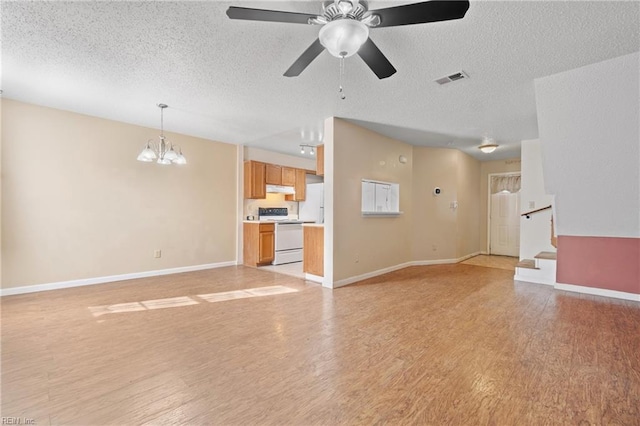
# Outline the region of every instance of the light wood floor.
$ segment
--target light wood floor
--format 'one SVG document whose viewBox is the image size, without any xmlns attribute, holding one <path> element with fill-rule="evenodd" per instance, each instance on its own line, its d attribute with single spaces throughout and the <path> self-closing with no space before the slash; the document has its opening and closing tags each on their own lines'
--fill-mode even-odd
<svg viewBox="0 0 640 426">
<path fill-rule="evenodd" d="M 514 272 L 517 263 L 520 260 L 516 257 L 504 256 L 496 255 L 478 255 L 461 262 L 462 264 L 496 268 L 508 270 Z"/>
<path fill-rule="evenodd" d="M 542 285 L 513 283 L 513 271 L 460 264 L 409 268 L 332 291 L 288 276 L 242 267 L 237 267 L 2 298 L 2 415 L 34 418 L 38 424 L 118 425 L 133 424 L 307 425 L 312 424 L 484 424 L 507 425 L 552 424 L 640 424 L 640 307 L 638 303 L 559 292 Z"/>
</svg>

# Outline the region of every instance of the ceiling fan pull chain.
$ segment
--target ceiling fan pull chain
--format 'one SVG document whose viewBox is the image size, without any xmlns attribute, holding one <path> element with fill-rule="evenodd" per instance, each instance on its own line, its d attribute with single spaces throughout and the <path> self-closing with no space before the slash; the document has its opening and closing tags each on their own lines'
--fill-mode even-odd
<svg viewBox="0 0 640 426">
<path fill-rule="evenodd" d="M 343 84 L 344 72 L 344 61 L 345 57 L 341 56 L 339 60 L 340 62 L 339 83 L 339 87 L 338 94 L 340 99 L 343 100 L 347 97 L 346 96 L 344 92 Z"/>
</svg>

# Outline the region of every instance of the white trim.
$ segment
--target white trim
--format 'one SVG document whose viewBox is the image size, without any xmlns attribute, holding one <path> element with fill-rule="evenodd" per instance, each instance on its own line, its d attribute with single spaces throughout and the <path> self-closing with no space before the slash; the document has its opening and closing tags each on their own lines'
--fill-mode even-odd
<svg viewBox="0 0 640 426">
<path fill-rule="evenodd" d="M 442 259 L 434 260 L 412 261 L 384 268 L 378 270 L 355 276 L 344 279 L 334 282 L 332 288 L 342 287 L 350 284 L 398 270 L 413 266 L 424 266 L 446 264 L 453 264 L 461 262 L 472 257 L 477 256 L 481 252 L 477 252 L 454 259 Z"/>
<path fill-rule="evenodd" d="M 621 299 L 627 300 L 636 301 L 640 302 L 640 294 L 630 293 L 606 289 L 597 288 L 570 284 L 556 283 L 554 287 L 557 290 L 588 294 L 599 296 Z"/>
<path fill-rule="evenodd" d="M 231 261 L 172 268 L 166 269 L 115 275 L 58 282 L 0 289 L 0 296 L 6 296 L 61 289 L 75 287 L 99 284 L 141 278 L 204 270 L 237 265 L 237 261 Z"/>
<path fill-rule="evenodd" d="M 236 215 L 237 219 L 236 228 L 236 257 L 238 264 L 243 264 L 243 242 L 244 196 L 244 145 L 238 145 L 236 151 L 236 169 L 237 167 L 236 176 L 236 195 L 237 199 L 236 208 Z"/>
<path fill-rule="evenodd" d="M 413 266 L 413 262 L 406 262 L 401 264 L 391 266 L 374 271 L 359 275 L 333 282 L 333 288 L 343 287 L 350 284 L 381 275 L 401 269 L 411 266 Z"/>
<path fill-rule="evenodd" d="M 515 274 L 513 279 L 516 281 L 539 284 L 554 286 L 556 283 L 552 280 L 548 280 L 543 277 L 522 276 L 517 273 L 518 267 L 516 267 L 516 274 Z"/>
<path fill-rule="evenodd" d="M 311 281 L 314 282 L 321 284 L 323 283 L 323 277 L 321 276 L 316 275 L 308 273 L 305 273 L 305 280 Z"/>
<path fill-rule="evenodd" d="M 409 263 L 413 264 L 410 266 L 424 266 L 444 264 L 452 264 L 459 263 L 468 259 L 476 256 L 482 254 L 481 252 L 474 252 L 474 253 L 460 257 L 456 259 L 440 259 L 432 260 L 414 261 Z"/>
</svg>

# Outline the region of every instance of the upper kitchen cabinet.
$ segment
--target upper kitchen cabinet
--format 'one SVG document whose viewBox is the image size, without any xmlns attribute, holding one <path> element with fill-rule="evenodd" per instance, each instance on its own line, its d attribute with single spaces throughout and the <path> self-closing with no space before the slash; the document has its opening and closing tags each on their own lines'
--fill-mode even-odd
<svg viewBox="0 0 640 426">
<path fill-rule="evenodd" d="M 266 187 L 265 182 L 266 168 L 267 164 L 255 161 L 244 161 L 244 198 L 251 199 L 262 199 L 266 198 Z"/>
<path fill-rule="evenodd" d="M 296 169 L 282 166 L 282 185 L 285 186 L 295 186 L 296 184 Z M 296 190 L 297 192 L 297 187 Z"/>
<path fill-rule="evenodd" d="M 302 169 L 295 169 L 295 201 L 304 201 L 306 197 L 306 171 Z"/>
<path fill-rule="evenodd" d="M 324 146 L 323 144 L 316 146 L 316 175 L 320 176 L 324 176 Z"/>
<path fill-rule="evenodd" d="M 288 201 L 305 201 L 306 195 L 306 170 L 302 169 L 293 169 L 295 178 L 294 184 L 295 194 L 289 194 L 284 197 Z"/>
<path fill-rule="evenodd" d="M 266 184 L 271 185 L 282 185 L 282 166 L 271 164 L 266 164 L 266 172 L 265 176 Z"/>
</svg>

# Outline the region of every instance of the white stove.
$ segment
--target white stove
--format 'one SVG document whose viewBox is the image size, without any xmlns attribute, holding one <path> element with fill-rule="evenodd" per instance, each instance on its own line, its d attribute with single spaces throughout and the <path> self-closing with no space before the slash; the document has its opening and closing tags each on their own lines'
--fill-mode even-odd
<svg viewBox="0 0 640 426">
<path fill-rule="evenodd" d="M 294 220 L 289 220 L 288 208 L 259 208 L 258 212 L 259 216 L 259 220 L 275 221 L 275 256 L 272 265 L 277 265 L 296 262 L 301 262 L 303 258 L 303 238 L 302 221 Z"/>
</svg>

